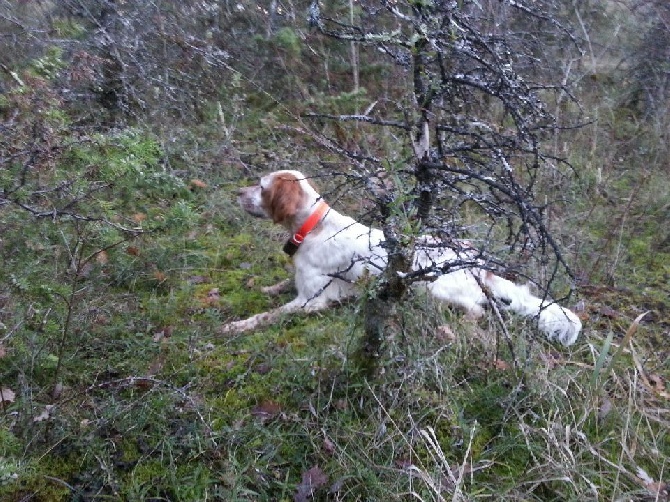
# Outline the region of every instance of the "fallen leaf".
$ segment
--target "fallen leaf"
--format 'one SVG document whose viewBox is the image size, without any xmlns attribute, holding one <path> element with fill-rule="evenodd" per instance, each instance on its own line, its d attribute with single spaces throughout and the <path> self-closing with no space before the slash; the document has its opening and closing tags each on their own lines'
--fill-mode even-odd
<svg viewBox="0 0 670 502">
<path fill-rule="evenodd" d="M 164 356 L 160 355 L 151 363 L 151 364 L 147 372 L 147 376 L 152 376 L 158 374 L 162 369 L 164 365 Z"/>
<path fill-rule="evenodd" d="M 58 400 L 62 394 L 64 388 L 63 383 L 59 382 L 57 383 L 56 383 L 52 391 L 52 397 L 54 400 Z"/>
<path fill-rule="evenodd" d="M 540 352 L 540 357 L 545 363 L 548 369 L 552 369 L 558 365 L 562 363 L 562 358 L 560 354 L 556 352 Z"/>
<path fill-rule="evenodd" d="M 585 322 L 590 320 L 590 316 L 588 312 L 587 311 L 577 312 L 577 316 L 581 321 Z"/>
<path fill-rule="evenodd" d="M 142 223 L 147 217 L 147 215 L 143 213 L 137 213 L 132 216 L 133 221 L 134 221 L 137 223 Z"/>
<path fill-rule="evenodd" d="M 395 459 L 394 464 L 399 468 L 405 470 L 409 469 L 413 464 L 409 459 L 400 457 L 402 458 L 399 458 Z"/>
<path fill-rule="evenodd" d="M 190 182 L 191 187 L 193 188 L 197 188 L 202 189 L 207 188 L 208 185 L 204 182 L 198 179 L 192 179 Z"/>
<path fill-rule="evenodd" d="M 78 271 L 78 273 L 80 277 L 85 277 L 85 278 L 89 277 L 94 268 L 94 265 L 90 262 L 86 262 Z"/>
<path fill-rule="evenodd" d="M 195 284 L 193 285 L 202 284 L 206 284 L 210 282 L 211 282 L 210 278 L 200 275 L 195 275 L 197 276 L 192 276 L 187 279 L 188 284 Z"/>
<path fill-rule="evenodd" d="M 437 339 L 441 342 L 447 343 L 451 343 L 456 341 L 456 336 L 450 326 L 446 325 L 442 325 L 437 327 L 436 331 L 436 335 Z"/>
<path fill-rule="evenodd" d="M 599 310 L 599 312 L 602 316 L 614 319 L 618 318 L 621 315 L 616 311 L 608 306 L 602 306 Z"/>
<path fill-rule="evenodd" d="M 493 367 L 498 370 L 503 371 L 507 371 L 510 367 L 508 363 L 506 361 L 498 359 L 493 360 Z"/>
<path fill-rule="evenodd" d="M 334 405 L 336 409 L 342 411 L 348 409 L 348 401 L 345 399 L 337 399 L 339 400 L 335 401 Z"/>
<path fill-rule="evenodd" d="M 337 480 L 330 486 L 329 490 L 329 494 L 335 494 L 339 492 L 343 489 L 344 485 L 347 480 L 347 476 L 343 476 Z"/>
<path fill-rule="evenodd" d="M 172 336 L 173 330 L 174 328 L 171 326 L 166 326 L 156 330 L 152 338 L 154 342 L 159 342 L 163 340 L 164 338 L 168 338 Z"/>
<path fill-rule="evenodd" d="M 327 437 L 325 437 L 323 443 L 323 448 L 325 452 L 331 455 L 335 452 L 335 444 Z"/>
<path fill-rule="evenodd" d="M 670 485 L 659 481 L 660 482 L 651 483 L 646 485 L 647 490 L 650 492 L 650 495 L 660 500 L 658 497 L 663 497 L 663 499 L 668 500 L 667 497 L 670 493 Z"/>
<path fill-rule="evenodd" d="M 151 389 L 154 385 L 154 380 L 152 380 L 149 375 L 149 377 L 145 378 L 135 378 L 133 384 L 134 382 L 135 388 L 136 387 L 142 390 L 147 390 Z"/>
<path fill-rule="evenodd" d="M 661 393 L 665 391 L 665 384 L 662 377 L 656 374 L 648 375 L 648 380 L 653 390 L 658 393 Z"/>
<path fill-rule="evenodd" d="M 598 413 L 598 418 L 601 420 L 605 419 L 613 409 L 613 405 L 611 401 L 609 399 L 605 398 L 602 402 L 599 408 Z"/>
<path fill-rule="evenodd" d="M 33 418 L 33 422 L 37 423 L 40 422 L 45 421 L 49 419 L 51 415 L 50 416 L 51 411 L 54 407 L 54 405 L 46 405 L 45 408 L 40 414 Z"/>
<path fill-rule="evenodd" d="M 255 366 L 254 365 L 253 371 L 258 374 L 263 375 L 267 374 L 272 370 L 272 366 L 270 364 L 266 363 L 260 363 Z"/>
<path fill-rule="evenodd" d="M 108 255 L 106 251 L 102 250 L 96 256 L 96 262 L 101 265 L 107 264 L 109 260 Z"/>
<path fill-rule="evenodd" d="M 251 411 L 251 415 L 261 419 L 261 421 L 265 421 L 273 418 L 277 416 L 281 411 L 281 406 L 276 402 L 271 400 L 267 400 L 254 407 Z"/>
<path fill-rule="evenodd" d="M 133 256 L 139 256 L 140 254 L 140 249 L 134 246 L 128 246 L 126 249 L 126 253 Z"/>
<path fill-rule="evenodd" d="M 163 282 L 166 280 L 167 276 L 164 272 L 162 272 L 159 270 L 155 270 L 153 274 L 154 278 L 159 282 Z"/>
<path fill-rule="evenodd" d="M 294 502 L 306 502 L 313 498 L 316 491 L 328 483 L 328 477 L 319 466 L 315 466 L 302 474 L 302 481 L 297 487 L 296 493 L 294 497 Z"/>
<path fill-rule="evenodd" d="M 638 478 L 649 492 L 651 496 L 656 497 L 657 501 L 661 497 L 666 498 L 670 491 L 670 484 L 665 483 L 661 481 L 655 482 L 644 469 L 638 466 L 636 474 L 637 474 Z"/>
<path fill-rule="evenodd" d="M 0 388 L 0 401 L 6 404 L 14 402 L 16 396 L 14 392 L 10 389 L 6 388 L 2 388 L 1 390 Z"/>
</svg>

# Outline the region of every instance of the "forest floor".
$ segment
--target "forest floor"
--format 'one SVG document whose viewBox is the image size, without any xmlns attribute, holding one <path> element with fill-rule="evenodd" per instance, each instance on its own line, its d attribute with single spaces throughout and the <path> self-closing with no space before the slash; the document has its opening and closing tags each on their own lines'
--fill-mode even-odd
<svg viewBox="0 0 670 502">
<path fill-rule="evenodd" d="M 350 358 L 361 334 L 361 300 L 317 315 L 289 317 L 274 326 L 241 335 L 218 334 L 222 322 L 266 310 L 289 300 L 291 294 L 269 299 L 259 288 L 290 276 L 291 264 L 281 251 L 284 235 L 270 224 L 251 219 L 235 206 L 235 186 L 244 182 L 234 175 L 214 185 L 197 183 L 175 223 L 112 247 L 80 266 L 65 287 L 70 324 L 57 323 L 35 302 L 26 308 L 20 278 L 35 266 L 32 252 L 13 260 L 15 285 L 0 296 L 2 317 L 0 364 L 4 369 L 0 443 L 0 499 L 5 500 L 437 500 L 667 500 L 670 465 L 670 373 L 668 334 L 670 323 L 667 261 L 637 272 L 628 256 L 629 280 L 626 286 L 584 283 L 570 301 L 584 321 L 585 330 L 576 344 L 568 349 L 543 341 L 530 320 L 505 319 L 512 338 L 506 341 L 493 315 L 475 323 L 420 296 L 411 296 L 396 311 L 394 336 L 388 339 L 375 378 L 360 375 Z M 135 219 L 167 217 L 145 200 L 144 212 Z M 39 248 L 43 234 L 25 237 L 29 249 Z"/>
</svg>

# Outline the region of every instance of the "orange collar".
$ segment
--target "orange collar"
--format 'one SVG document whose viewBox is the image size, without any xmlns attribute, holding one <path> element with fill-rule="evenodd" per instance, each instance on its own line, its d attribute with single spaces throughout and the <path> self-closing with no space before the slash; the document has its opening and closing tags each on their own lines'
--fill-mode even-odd
<svg viewBox="0 0 670 502">
<path fill-rule="evenodd" d="M 287 241 L 283 249 L 289 256 L 293 256 L 305 238 L 321 220 L 329 208 L 328 204 L 323 200 L 319 201 L 315 210 L 307 219 L 297 232 Z"/>
</svg>

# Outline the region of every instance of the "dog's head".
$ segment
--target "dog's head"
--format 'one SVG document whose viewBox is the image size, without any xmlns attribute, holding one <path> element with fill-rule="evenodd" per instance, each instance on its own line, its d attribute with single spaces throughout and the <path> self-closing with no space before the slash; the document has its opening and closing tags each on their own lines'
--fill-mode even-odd
<svg viewBox="0 0 670 502">
<path fill-rule="evenodd" d="M 301 218 L 304 213 L 308 213 L 319 198 L 318 194 L 313 186 L 300 171 L 283 170 L 274 172 L 262 177 L 258 185 L 243 188 L 238 191 L 238 200 L 241 207 L 248 213 L 254 216 L 272 219 L 273 222 L 290 228 L 294 225 L 296 220 Z"/>
</svg>

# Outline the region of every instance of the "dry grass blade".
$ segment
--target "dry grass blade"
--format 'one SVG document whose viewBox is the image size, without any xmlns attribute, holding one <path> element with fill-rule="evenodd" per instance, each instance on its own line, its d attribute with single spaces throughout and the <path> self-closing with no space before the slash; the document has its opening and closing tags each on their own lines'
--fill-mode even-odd
<svg viewBox="0 0 670 502">
<path fill-rule="evenodd" d="M 613 355 L 609 363 L 605 367 L 604 361 L 610 347 L 612 336 L 613 336 L 611 332 L 605 342 L 603 349 L 594 369 L 593 377 L 591 382 L 597 395 L 604 384 L 605 379 L 601 378 L 598 380 L 601 375 L 606 373 L 615 365 L 622 353 L 625 347 L 628 346 L 638 328 L 641 321 L 649 312 L 649 310 L 639 315 L 633 322 L 628 329 L 622 341 Z"/>
</svg>

